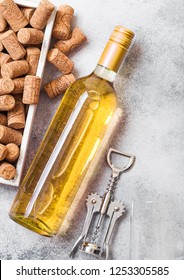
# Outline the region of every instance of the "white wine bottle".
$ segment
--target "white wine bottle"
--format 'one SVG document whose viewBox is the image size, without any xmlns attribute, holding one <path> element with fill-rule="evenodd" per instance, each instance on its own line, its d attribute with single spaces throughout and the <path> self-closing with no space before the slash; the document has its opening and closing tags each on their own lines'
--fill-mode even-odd
<svg viewBox="0 0 184 280">
<path fill-rule="evenodd" d="M 42 141 L 34 159 L 20 187 L 10 211 L 10 217 L 18 223 L 40 234 L 47 236 L 52 236 L 57 234 L 78 191 L 88 169 L 95 155 L 99 149 L 100 145 L 114 114 L 118 107 L 117 97 L 112 85 L 119 67 L 129 48 L 132 40 L 134 36 L 133 32 L 121 26 L 116 26 L 93 73 L 86 77 L 76 80 L 67 90 L 51 123 Z"/>
</svg>

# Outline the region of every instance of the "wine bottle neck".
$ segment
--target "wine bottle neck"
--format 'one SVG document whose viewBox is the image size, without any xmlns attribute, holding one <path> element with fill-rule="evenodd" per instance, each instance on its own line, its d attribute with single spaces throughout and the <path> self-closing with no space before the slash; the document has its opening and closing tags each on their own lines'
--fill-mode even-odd
<svg viewBox="0 0 184 280">
<path fill-rule="evenodd" d="M 95 74 L 100 77 L 111 82 L 113 82 L 115 78 L 117 72 L 131 44 L 134 34 L 132 31 L 124 27 L 120 26 L 116 26 L 109 39 L 104 49 L 96 67 L 94 71 Z"/>
<path fill-rule="evenodd" d="M 97 76 L 110 82 L 113 82 L 116 76 L 116 72 L 113 71 L 101 65 L 97 64 L 97 65 L 94 71 L 95 75 L 97 75 Z"/>
</svg>

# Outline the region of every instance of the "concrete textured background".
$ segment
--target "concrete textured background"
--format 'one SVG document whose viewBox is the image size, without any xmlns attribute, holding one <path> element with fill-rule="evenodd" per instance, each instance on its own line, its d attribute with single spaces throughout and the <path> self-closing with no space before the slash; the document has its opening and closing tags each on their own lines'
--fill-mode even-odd
<svg viewBox="0 0 184 280">
<path fill-rule="evenodd" d="M 120 106 L 124 108 L 125 114 L 125 121 L 118 132 L 114 137 L 112 146 L 116 148 L 136 155 L 137 160 L 134 169 L 120 177 L 116 191 L 115 197 L 124 201 L 128 211 L 126 216 L 116 227 L 116 234 L 113 235 L 111 245 L 112 250 L 111 259 L 126 259 L 130 258 L 147 259 L 151 258 L 160 259 L 184 259 L 184 238 L 182 233 L 184 229 L 183 209 L 184 211 L 184 190 L 183 184 L 184 176 L 184 115 L 183 111 L 184 105 L 184 78 L 184 62 L 183 58 L 184 46 L 184 23 L 183 19 L 184 9 L 183 0 L 136 0 L 114 0 L 84 0 L 67 0 L 66 2 L 75 8 L 75 16 L 73 26 L 79 25 L 88 38 L 88 43 L 70 56 L 75 63 L 74 73 L 77 78 L 92 72 L 107 40 L 115 25 L 123 25 L 133 30 L 136 35 L 134 43 L 114 83 L 120 102 Z M 85 198 L 81 201 L 72 225 L 65 236 L 60 236 L 50 239 L 38 235 L 18 225 L 9 219 L 8 212 L 17 190 L 12 187 L 0 186 L 0 259 L 67 259 L 71 248 L 81 231 L 85 215 Z M 25 172 L 29 166 L 39 144 L 56 109 L 61 97 L 52 101 L 48 99 L 42 89 L 40 102 L 38 107 L 27 157 Z M 93 184 L 88 187 L 86 194 L 92 191 L 103 192 L 109 179 L 110 171 L 104 159 L 100 172 L 96 173 Z M 44 83 L 59 75 L 55 69 L 47 64 L 45 70 Z M 88 255 L 78 254 L 76 259 L 91 259 Z M 132 200 L 134 200 L 134 213 L 131 219 Z"/>
</svg>

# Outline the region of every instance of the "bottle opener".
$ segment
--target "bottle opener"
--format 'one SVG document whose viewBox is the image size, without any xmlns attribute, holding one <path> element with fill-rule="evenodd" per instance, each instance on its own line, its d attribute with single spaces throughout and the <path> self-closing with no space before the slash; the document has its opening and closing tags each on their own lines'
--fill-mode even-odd
<svg viewBox="0 0 184 280">
<path fill-rule="evenodd" d="M 75 254 L 78 249 L 79 245 L 82 244 L 80 251 L 85 253 L 90 254 L 96 257 L 101 257 L 105 254 L 106 259 L 110 258 L 109 257 L 109 244 L 113 229 L 116 222 L 118 218 L 122 216 L 125 211 L 125 207 L 123 203 L 119 201 L 113 201 L 113 193 L 115 189 L 115 185 L 121 173 L 122 173 L 130 169 L 135 161 L 135 156 L 130 155 L 119 151 L 112 148 L 110 148 L 107 155 L 107 160 L 108 164 L 112 170 L 111 177 L 108 186 L 107 191 L 101 196 L 95 193 L 91 193 L 86 199 L 87 213 L 82 232 L 80 236 L 74 245 L 70 254 L 70 257 L 74 257 Z M 121 168 L 115 167 L 111 160 L 111 156 L 113 153 L 129 158 L 128 164 Z M 98 245 L 99 234 L 103 229 L 104 220 L 108 216 L 109 218 L 108 225 L 107 225 L 104 239 L 102 241 L 102 245 Z M 92 226 L 93 218 L 97 217 L 98 216 L 96 225 L 94 231 L 92 235 L 91 242 L 86 240 L 89 240 L 89 231 Z"/>
</svg>

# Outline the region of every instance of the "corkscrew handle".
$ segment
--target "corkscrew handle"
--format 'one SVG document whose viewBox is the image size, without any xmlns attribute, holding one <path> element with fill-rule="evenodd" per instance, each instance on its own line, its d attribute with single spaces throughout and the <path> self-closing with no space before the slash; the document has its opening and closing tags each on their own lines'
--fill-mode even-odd
<svg viewBox="0 0 184 280">
<path fill-rule="evenodd" d="M 130 169 L 133 165 L 135 161 L 135 156 L 125 153 L 123 153 L 115 149 L 111 148 L 110 148 L 107 155 L 107 160 L 108 164 L 112 170 L 112 178 L 116 179 L 117 178 L 119 177 L 120 173 L 124 172 Z M 124 166 L 121 168 L 114 166 L 114 164 L 112 162 L 111 157 L 113 153 L 116 154 L 129 158 L 129 162 Z"/>
</svg>

